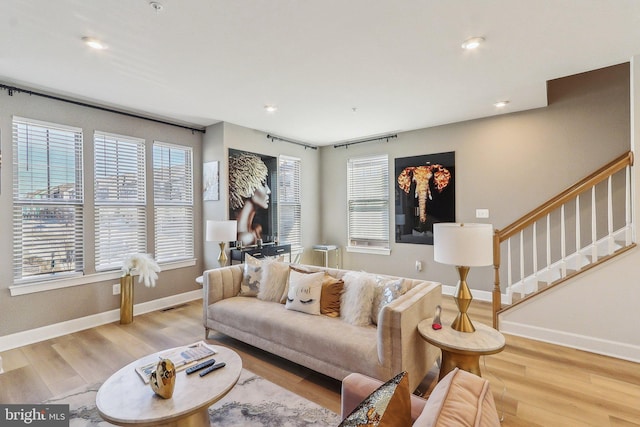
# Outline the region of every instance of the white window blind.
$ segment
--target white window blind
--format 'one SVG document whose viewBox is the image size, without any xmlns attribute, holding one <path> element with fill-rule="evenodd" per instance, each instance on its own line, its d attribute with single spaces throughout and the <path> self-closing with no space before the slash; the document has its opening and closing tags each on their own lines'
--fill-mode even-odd
<svg viewBox="0 0 640 427">
<path fill-rule="evenodd" d="M 299 158 L 284 156 L 279 156 L 278 181 L 279 242 L 286 244 L 290 244 L 294 247 L 301 247 L 301 188 L 300 184 L 301 172 L 301 162 Z"/>
<path fill-rule="evenodd" d="M 155 235 L 155 256 L 157 261 L 168 261 L 193 258 L 194 252 L 193 185 L 192 149 L 188 147 L 163 143 L 155 141 L 153 148 L 154 209 Z"/>
<path fill-rule="evenodd" d="M 146 252 L 146 216 L 145 143 L 142 139 L 99 132 L 95 132 L 94 137 L 95 208 L 95 259 L 97 271 L 120 268 L 125 257 L 129 254 Z"/>
<path fill-rule="evenodd" d="M 349 159 L 347 167 L 348 226 L 348 247 L 367 247 L 385 249 L 389 249 L 389 181 L 388 158 L 387 154 L 368 157 Z"/>
<path fill-rule="evenodd" d="M 59 274 L 83 272 L 83 194 L 82 129 L 18 117 L 13 117 L 13 233 L 14 240 L 13 273 L 15 283 L 36 278 L 40 279 L 57 278 Z"/>
</svg>

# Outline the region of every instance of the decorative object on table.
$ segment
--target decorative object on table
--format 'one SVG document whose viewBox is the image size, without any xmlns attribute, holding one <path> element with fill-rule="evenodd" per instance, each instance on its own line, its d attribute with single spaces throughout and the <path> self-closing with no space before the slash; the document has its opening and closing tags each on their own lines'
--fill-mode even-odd
<svg viewBox="0 0 640 427">
<path fill-rule="evenodd" d="M 165 399 L 171 398 L 175 387 L 176 373 L 175 367 L 173 363 L 170 359 L 162 359 L 157 363 L 155 371 L 151 373 L 150 382 L 150 386 L 155 393 Z"/>
<path fill-rule="evenodd" d="M 475 329 L 467 313 L 468 309 L 473 298 L 466 281 L 470 267 L 493 265 L 493 228 L 491 224 L 484 224 L 440 223 L 434 225 L 434 261 L 445 264 L 455 265 L 459 274 L 459 280 L 454 297 L 459 312 L 451 327 L 455 330 L 462 332 L 474 332 Z"/>
<path fill-rule="evenodd" d="M 219 200 L 219 161 L 214 161 L 210 162 L 204 163 L 203 168 L 203 201 L 215 201 Z"/>
<path fill-rule="evenodd" d="M 220 253 L 218 259 L 220 267 L 226 266 L 227 258 L 225 250 L 226 241 L 235 241 L 237 234 L 237 221 L 233 220 L 212 221 L 208 220 L 206 224 L 206 241 L 219 241 Z"/>
<path fill-rule="evenodd" d="M 140 276 L 138 282 L 144 282 L 146 287 L 155 287 L 155 282 L 161 269 L 154 259 L 148 254 L 133 254 L 126 257 L 123 263 L 122 269 L 123 275 L 120 279 L 120 324 L 130 324 L 133 320 L 133 302 L 134 298 L 133 275 L 137 273 Z"/>
<path fill-rule="evenodd" d="M 275 188 L 277 184 L 278 164 L 278 159 L 275 157 L 242 151 L 229 149 L 229 218 L 238 220 L 237 237 L 229 240 L 241 240 L 244 246 L 255 245 L 258 239 L 265 239 L 265 236 L 275 234 L 278 221 L 277 203 L 270 203 L 271 188 Z"/>
<path fill-rule="evenodd" d="M 442 329 L 441 318 L 440 319 L 441 311 L 441 307 L 439 304 L 436 308 L 435 315 L 432 324 L 432 329 L 437 330 L 438 330 Z"/>
<path fill-rule="evenodd" d="M 400 158 L 395 159 L 396 188 L 395 193 L 396 243 L 433 244 L 433 224 L 441 222 L 455 222 L 455 152 L 446 152 L 433 154 Z"/>
</svg>

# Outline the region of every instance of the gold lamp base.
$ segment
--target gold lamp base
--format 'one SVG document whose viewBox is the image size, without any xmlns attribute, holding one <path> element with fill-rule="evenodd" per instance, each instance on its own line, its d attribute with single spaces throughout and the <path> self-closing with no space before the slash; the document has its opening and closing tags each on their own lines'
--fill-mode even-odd
<svg viewBox="0 0 640 427">
<path fill-rule="evenodd" d="M 228 259 L 225 252 L 225 247 L 226 243 L 224 242 L 220 242 L 219 244 L 220 250 L 220 254 L 218 258 L 218 260 L 220 267 L 222 267 L 226 266 L 227 260 Z"/>
<path fill-rule="evenodd" d="M 466 282 L 466 279 L 469 271 L 469 267 L 463 266 L 459 266 L 457 267 L 460 279 L 458 285 L 454 298 L 459 311 L 457 316 L 451 326 L 454 330 L 468 333 L 475 332 L 475 328 L 472 323 L 467 313 L 469 307 L 473 298 L 469 288 Z"/>
</svg>

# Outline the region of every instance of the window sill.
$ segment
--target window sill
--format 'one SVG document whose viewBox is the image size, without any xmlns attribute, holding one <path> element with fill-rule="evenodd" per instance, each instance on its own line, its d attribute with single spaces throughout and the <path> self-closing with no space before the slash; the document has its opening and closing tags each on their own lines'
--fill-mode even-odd
<svg viewBox="0 0 640 427">
<path fill-rule="evenodd" d="M 370 254 L 379 255 L 390 255 L 390 248 L 378 248 L 374 247 L 356 246 L 347 246 L 346 249 L 347 252 L 358 253 Z"/>
<path fill-rule="evenodd" d="M 89 284 L 93 283 L 119 279 L 122 274 L 120 270 L 116 271 L 103 272 L 87 275 L 67 275 L 58 279 L 31 282 L 9 286 L 11 296 L 16 296 L 70 287 Z M 190 259 L 174 262 L 160 263 L 161 270 L 165 271 L 192 266 L 196 264 L 196 259 Z"/>
</svg>

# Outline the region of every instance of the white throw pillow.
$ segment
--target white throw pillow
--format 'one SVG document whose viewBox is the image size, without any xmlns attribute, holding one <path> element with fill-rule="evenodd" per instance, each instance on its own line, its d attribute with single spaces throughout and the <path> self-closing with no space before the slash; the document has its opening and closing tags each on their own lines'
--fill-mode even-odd
<svg viewBox="0 0 640 427">
<path fill-rule="evenodd" d="M 263 270 L 258 293 L 256 298 L 267 301 L 280 302 L 288 281 L 289 271 L 289 263 L 281 262 L 267 262 L 263 264 Z"/>
<path fill-rule="evenodd" d="M 377 325 L 378 321 L 378 317 L 383 307 L 393 301 L 406 292 L 404 284 L 405 283 L 403 278 L 387 278 L 380 276 L 376 276 L 376 284 L 374 288 L 374 295 L 371 313 L 371 320 L 373 324 Z"/>
<path fill-rule="evenodd" d="M 376 276 L 372 274 L 361 272 L 350 271 L 343 276 L 344 286 L 344 291 L 341 298 L 341 307 L 340 314 L 343 321 L 356 326 L 366 326 L 371 324 L 371 313 L 373 302 L 374 292 L 374 288 L 376 284 Z"/>
<path fill-rule="evenodd" d="M 322 288 L 322 284 L 325 273 L 321 272 L 308 274 L 302 273 L 292 270 L 289 275 L 289 288 L 285 308 L 290 310 L 294 310 L 315 315 L 320 315 L 320 300 Z"/>
<path fill-rule="evenodd" d="M 256 258 L 246 253 L 245 258 L 243 276 L 239 296 L 257 296 L 259 291 L 261 281 L 264 267 L 262 264 L 272 262 L 281 261 L 285 258 L 283 256 L 275 257 L 269 257 L 261 259 Z"/>
</svg>

